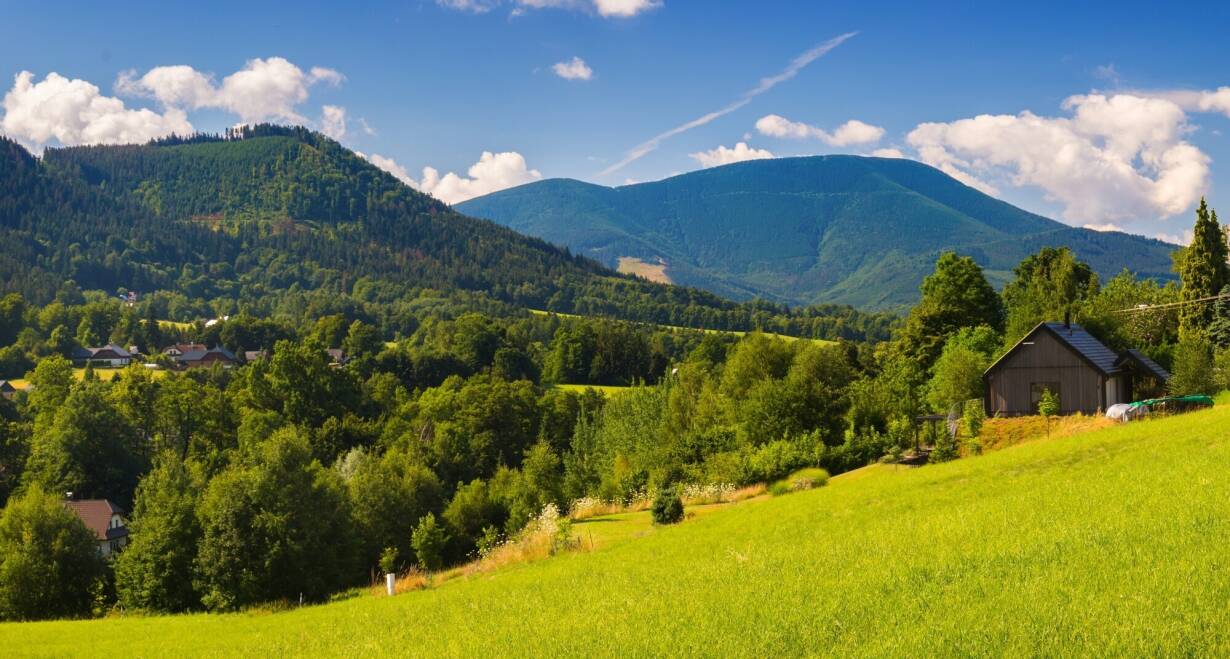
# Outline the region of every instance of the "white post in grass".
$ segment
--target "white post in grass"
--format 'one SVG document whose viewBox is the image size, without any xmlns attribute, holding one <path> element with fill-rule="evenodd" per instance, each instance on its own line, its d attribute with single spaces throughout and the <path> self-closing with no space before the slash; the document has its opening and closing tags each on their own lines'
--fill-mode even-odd
<svg viewBox="0 0 1230 659">
<path fill-rule="evenodd" d="M 388 596 L 393 596 L 395 593 L 395 587 L 396 573 L 390 572 L 386 574 L 386 588 Z"/>
</svg>

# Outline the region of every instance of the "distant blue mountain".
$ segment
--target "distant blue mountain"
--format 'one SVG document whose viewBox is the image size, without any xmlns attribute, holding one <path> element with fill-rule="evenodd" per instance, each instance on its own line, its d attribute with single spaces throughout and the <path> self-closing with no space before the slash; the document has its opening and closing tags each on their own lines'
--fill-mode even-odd
<svg viewBox="0 0 1230 659">
<path fill-rule="evenodd" d="M 911 160 L 838 155 L 751 161 L 698 171 L 655 182 L 611 188 L 568 179 L 549 179 L 490 194 L 458 205 L 458 210 L 564 246 L 615 267 L 623 256 L 666 265 L 666 273 L 674 283 L 703 288 L 738 300 L 758 296 L 793 303 L 845 303 L 872 309 L 898 308 L 916 301 L 922 278 L 931 271 L 939 251 L 950 250 L 976 258 L 994 282 L 1002 285 L 1020 259 L 1044 246 L 1068 246 L 1106 278 L 1126 268 L 1142 276 L 1169 279 L 1172 245 L 1140 236 L 1075 228 L 1023 210 L 967 186 L 936 169 Z"/>
</svg>

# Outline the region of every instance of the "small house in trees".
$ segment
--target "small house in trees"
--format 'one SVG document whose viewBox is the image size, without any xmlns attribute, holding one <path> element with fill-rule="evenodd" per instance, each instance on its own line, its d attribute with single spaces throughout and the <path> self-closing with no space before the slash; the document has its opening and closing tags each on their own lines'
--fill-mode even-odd
<svg viewBox="0 0 1230 659">
<path fill-rule="evenodd" d="M 1048 390 L 1059 399 L 1060 414 L 1095 413 L 1118 403 L 1132 402 L 1138 393 L 1159 391 L 1170 377 L 1170 373 L 1135 349 L 1118 354 L 1077 324 L 1066 322 L 1040 323 L 984 373 L 984 405 L 988 415 L 1010 416 L 1036 414 L 1043 394 Z"/>
<path fill-rule="evenodd" d="M 8 380 L 0 380 L 0 398 L 3 398 L 7 400 L 11 400 L 18 390 Z"/>
<path fill-rule="evenodd" d="M 218 346 L 207 350 L 196 350 L 185 352 L 174 358 L 178 366 L 186 368 L 209 367 L 215 364 L 221 364 L 225 369 L 237 364 L 237 357 L 225 347 Z"/>
<path fill-rule="evenodd" d="M 101 347 L 79 348 L 75 349 L 72 354 L 72 360 L 76 366 L 83 367 L 88 364 L 95 366 L 112 367 L 126 367 L 132 362 L 133 356 L 129 351 L 120 346 L 113 344 L 108 344 Z"/>
<path fill-rule="evenodd" d="M 108 500 L 102 499 L 74 500 L 70 492 L 65 506 L 74 512 L 94 535 L 98 545 L 99 555 L 104 557 L 118 552 L 127 545 L 128 533 L 123 510 Z"/>
<path fill-rule="evenodd" d="M 194 343 L 179 343 L 166 347 L 162 352 L 173 359 L 177 358 L 186 353 L 198 351 L 203 352 L 208 349 L 206 345 Z"/>
</svg>

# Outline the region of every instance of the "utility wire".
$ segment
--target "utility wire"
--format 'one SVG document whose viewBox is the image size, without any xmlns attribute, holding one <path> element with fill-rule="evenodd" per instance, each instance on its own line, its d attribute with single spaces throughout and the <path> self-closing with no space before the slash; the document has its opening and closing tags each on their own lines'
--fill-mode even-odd
<svg viewBox="0 0 1230 659">
<path fill-rule="evenodd" d="M 1136 307 L 1112 311 L 1111 313 L 1134 313 L 1164 310 L 1196 304 L 1202 304 L 1214 301 L 1225 300 L 1230 300 L 1230 293 L 1226 293 L 1192 300 L 1152 305 L 1143 304 Z"/>
</svg>

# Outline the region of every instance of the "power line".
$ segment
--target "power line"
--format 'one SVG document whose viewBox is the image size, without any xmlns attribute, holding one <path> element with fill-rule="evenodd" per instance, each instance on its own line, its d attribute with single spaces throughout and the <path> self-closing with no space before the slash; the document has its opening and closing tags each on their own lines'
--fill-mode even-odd
<svg viewBox="0 0 1230 659">
<path fill-rule="evenodd" d="M 1111 313 L 1134 313 L 1164 310 L 1196 304 L 1202 304 L 1214 301 L 1225 300 L 1230 300 L 1230 293 L 1226 293 L 1193 300 L 1174 302 L 1155 305 L 1151 305 L 1143 304 L 1136 307 L 1112 311 Z"/>
</svg>

